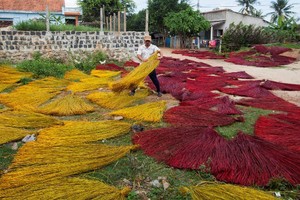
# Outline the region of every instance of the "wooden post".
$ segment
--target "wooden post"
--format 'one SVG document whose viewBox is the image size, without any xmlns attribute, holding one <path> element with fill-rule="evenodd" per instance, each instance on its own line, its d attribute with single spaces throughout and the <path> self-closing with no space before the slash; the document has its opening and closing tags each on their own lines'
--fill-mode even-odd
<svg viewBox="0 0 300 200">
<path fill-rule="evenodd" d="M 145 34 L 148 35 L 149 35 L 148 26 L 149 12 L 147 8 L 146 12 L 146 16 L 145 25 Z"/>
<path fill-rule="evenodd" d="M 115 33 L 116 29 L 116 15 L 117 14 L 113 13 L 113 30 Z"/>
<path fill-rule="evenodd" d="M 50 15 L 48 5 L 47 3 L 46 8 L 46 31 L 49 32 L 50 30 Z"/>
<path fill-rule="evenodd" d="M 110 33 L 112 30 L 112 15 L 110 15 Z"/>
<path fill-rule="evenodd" d="M 106 28 L 108 32 L 109 30 L 109 17 L 106 17 Z"/>
<path fill-rule="evenodd" d="M 101 6 L 100 11 L 100 32 L 103 32 L 103 9 Z"/>
<path fill-rule="evenodd" d="M 127 29 L 126 25 L 127 21 L 126 23 L 126 6 L 124 9 L 124 32 L 126 32 L 126 27 Z"/>
<path fill-rule="evenodd" d="M 118 11 L 118 35 L 120 32 L 120 11 Z"/>
</svg>

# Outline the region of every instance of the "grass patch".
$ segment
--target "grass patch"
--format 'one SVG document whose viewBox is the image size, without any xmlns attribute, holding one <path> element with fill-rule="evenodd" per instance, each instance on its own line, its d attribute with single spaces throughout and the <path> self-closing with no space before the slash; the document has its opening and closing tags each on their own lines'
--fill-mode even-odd
<svg viewBox="0 0 300 200">
<path fill-rule="evenodd" d="M 17 152 L 16 150 L 12 150 L 11 145 L 7 144 L 3 144 L 5 145 L 0 145 L 0 171 L 1 169 L 0 175 L 2 171 L 8 168 L 8 167 L 11 163 L 13 159 L 16 152 Z"/>
<path fill-rule="evenodd" d="M 218 133 L 226 138 L 231 139 L 235 137 L 239 131 L 241 131 L 247 134 L 252 135 L 254 134 L 254 125 L 258 118 L 263 115 L 267 115 L 273 113 L 273 112 L 269 110 L 265 110 L 252 107 L 248 107 L 238 106 L 239 108 L 244 114 L 245 121 L 243 122 L 237 122 L 229 126 L 217 127 L 216 130 Z"/>
</svg>

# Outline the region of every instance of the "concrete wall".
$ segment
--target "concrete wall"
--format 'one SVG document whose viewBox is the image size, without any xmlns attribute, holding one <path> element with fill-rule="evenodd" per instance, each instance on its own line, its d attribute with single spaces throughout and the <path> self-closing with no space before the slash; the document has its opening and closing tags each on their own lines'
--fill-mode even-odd
<svg viewBox="0 0 300 200">
<path fill-rule="evenodd" d="M 144 32 L 122 32 L 119 34 L 111 32 L 85 32 L 71 31 L 57 32 L 35 31 L 0 31 L 0 60 L 11 60 L 15 62 L 18 61 L 32 58 L 33 52 L 39 52 L 49 57 L 53 56 L 60 58 L 68 55 L 79 56 L 83 55 L 86 52 L 93 52 L 99 50 L 107 52 L 110 58 L 118 59 L 119 61 L 128 59 L 134 56 L 138 48 L 143 42 Z"/>
</svg>

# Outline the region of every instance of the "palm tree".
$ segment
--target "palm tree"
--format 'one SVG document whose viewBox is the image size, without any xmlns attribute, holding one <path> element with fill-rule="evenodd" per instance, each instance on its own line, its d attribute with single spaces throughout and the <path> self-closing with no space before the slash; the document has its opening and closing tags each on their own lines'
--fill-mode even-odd
<svg viewBox="0 0 300 200">
<path fill-rule="evenodd" d="M 256 11 L 256 10 L 253 5 L 259 3 L 257 0 L 236 0 L 236 1 L 240 7 L 241 5 L 242 7 L 242 9 L 238 12 L 244 13 L 242 14 L 255 15 Z"/>
<path fill-rule="evenodd" d="M 273 23 L 278 22 L 276 23 L 280 23 L 285 20 L 291 18 L 291 15 L 296 13 L 290 10 L 294 7 L 294 4 L 287 5 L 289 4 L 288 0 L 278 0 L 276 1 L 272 1 L 271 4 L 270 8 L 274 9 L 274 11 L 267 14 L 270 15 L 271 15 L 271 22 Z"/>
</svg>

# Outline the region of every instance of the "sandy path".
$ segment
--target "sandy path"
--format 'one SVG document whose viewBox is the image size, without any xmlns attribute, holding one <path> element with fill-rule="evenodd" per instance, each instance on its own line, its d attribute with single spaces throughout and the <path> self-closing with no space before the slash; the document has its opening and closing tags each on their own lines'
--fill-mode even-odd
<svg viewBox="0 0 300 200">
<path fill-rule="evenodd" d="M 237 65 L 232 63 L 226 62 L 220 59 L 200 59 L 192 57 L 185 56 L 178 54 L 171 54 L 174 49 L 166 48 L 161 48 L 163 55 L 167 57 L 171 57 L 181 59 L 188 59 L 193 61 L 206 63 L 212 66 L 221 66 L 224 70 L 228 72 L 232 72 L 245 71 L 245 72 L 259 80 L 270 80 L 285 83 L 300 84 L 300 64 L 299 59 L 297 62 L 287 65 L 283 67 L 273 68 L 265 68 Z M 274 91 L 273 93 L 278 96 L 290 102 L 300 106 L 300 91 Z"/>
</svg>

